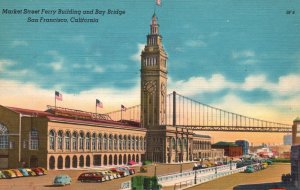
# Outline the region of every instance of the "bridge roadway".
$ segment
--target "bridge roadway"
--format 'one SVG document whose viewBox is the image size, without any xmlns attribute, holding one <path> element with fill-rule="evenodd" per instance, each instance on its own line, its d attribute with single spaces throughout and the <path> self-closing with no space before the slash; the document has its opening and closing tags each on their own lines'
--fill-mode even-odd
<svg viewBox="0 0 300 190">
<path fill-rule="evenodd" d="M 195 131 L 217 131 L 240 132 L 265 132 L 284 133 L 291 133 L 292 131 L 292 127 L 289 128 L 285 127 L 262 127 L 244 126 L 203 126 L 185 125 L 174 125 L 177 127 L 181 127 L 194 130 Z"/>
</svg>

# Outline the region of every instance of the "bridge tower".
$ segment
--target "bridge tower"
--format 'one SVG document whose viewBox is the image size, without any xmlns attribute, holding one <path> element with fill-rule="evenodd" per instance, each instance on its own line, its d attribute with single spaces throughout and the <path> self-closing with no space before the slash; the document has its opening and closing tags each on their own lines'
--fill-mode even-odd
<svg viewBox="0 0 300 190">
<path fill-rule="evenodd" d="M 165 130 L 159 131 L 162 129 L 162 125 L 166 125 L 166 118 L 167 74 L 167 60 L 168 58 L 162 44 L 162 37 L 159 32 L 159 26 L 157 17 L 154 12 L 151 22 L 150 27 L 150 32 L 147 36 L 147 43 L 144 48 L 141 54 L 141 121 L 141 126 L 147 129 L 147 136 L 146 159 L 152 160 L 156 162 L 165 162 L 165 157 L 162 153 L 164 152 L 164 147 L 161 145 L 166 144 Z"/>
</svg>

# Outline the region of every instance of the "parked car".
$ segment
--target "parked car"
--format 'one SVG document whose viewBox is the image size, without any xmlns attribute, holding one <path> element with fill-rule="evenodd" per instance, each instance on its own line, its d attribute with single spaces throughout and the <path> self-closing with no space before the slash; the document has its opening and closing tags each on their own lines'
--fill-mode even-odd
<svg viewBox="0 0 300 190">
<path fill-rule="evenodd" d="M 43 172 L 44 175 L 47 175 L 48 173 L 48 172 L 45 168 L 41 167 L 36 167 L 39 169 Z"/>
<path fill-rule="evenodd" d="M 41 176 L 44 175 L 43 171 L 41 169 L 37 168 L 32 168 L 32 171 L 36 173 L 37 176 Z"/>
<path fill-rule="evenodd" d="M 72 180 L 70 176 L 66 175 L 59 175 L 55 177 L 53 183 L 53 185 L 63 185 L 63 186 L 68 184 L 69 185 L 70 185 Z"/>
<path fill-rule="evenodd" d="M 127 166 L 123 166 L 123 168 L 128 169 L 131 175 L 135 174 L 136 173 L 134 168 L 131 168 Z"/>
<path fill-rule="evenodd" d="M 5 179 L 6 178 L 5 174 L 1 171 L 0 172 L 0 179 Z"/>
<path fill-rule="evenodd" d="M 102 182 L 106 181 L 104 176 L 99 172 L 85 172 L 87 173 L 83 173 L 78 177 L 78 181 L 85 182 L 92 182 L 90 181 L 97 182 Z"/>
<path fill-rule="evenodd" d="M 125 172 L 125 176 L 131 175 L 129 170 L 123 167 L 119 167 L 116 169 L 118 169 Z"/>
<path fill-rule="evenodd" d="M 26 177 L 26 176 L 30 176 L 29 175 L 26 169 L 24 168 L 18 168 L 18 169 L 22 174 L 22 175 Z"/>
<path fill-rule="evenodd" d="M 255 171 L 252 165 L 250 165 L 246 167 L 245 172 L 248 173 L 253 173 Z"/>
<path fill-rule="evenodd" d="M 13 171 L 9 170 L 3 170 L 2 172 L 6 177 L 7 178 L 16 178 L 17 177 L 15 173 Z"/>
<path fill-rule="evenodd" d="M 116 172 L 122 177 L 123 177 L 127 176 L 125 172 L 116 168 L 112 168 L 110 169 L 112 172 Z"/>
<path fill-rule="evenodd" d="M 36 173 L 29 168 L 25 168 L 26 171 L 28 172 L 29 176 L 36 176 Z"/>
<path fill-rule="evenodd" d="M 15 173 L 17 177 L 23 177 L 22 173 L 17 169 L 11 169 L 11 171 Z"/>
<path fill-rule="evenodd" d="M 116 178 L 121 178 L 121 175 L 119 174 L 120 173 L 115 170 L 110 169 L 108 172 L 109 172 Z"/>
</svg>

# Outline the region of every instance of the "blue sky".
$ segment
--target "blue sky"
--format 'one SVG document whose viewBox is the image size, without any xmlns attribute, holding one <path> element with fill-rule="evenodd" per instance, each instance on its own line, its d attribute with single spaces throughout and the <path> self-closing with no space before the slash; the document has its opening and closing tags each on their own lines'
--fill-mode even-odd
<svg viewBox="0 0 300 190">
<path fill-rule="evenodd" d="M 227 0 L 223 1 L 175 0 L 162 0 L 162 7 L 156 7 L 163 43 L 168 55 L 169 84 L 168 91 L 176 91 L 199 101 L 245 115 L 289 123 L 300 113 L 300 76 L 300 1 L 285 1 L 263 0 L 243 1 Z M 66 97 L 61 106 L 93 110 L 95 98 L 101 98 L 107 110 L 115 108 L 122 102 L 130 105 L 139 104 L 139 55 L 148 34 L 150 21 L 155 6 L 153 0 L 138 0 L 88 1 L 90 2 L 70 1 L 66 2 L 56 1 L 41 2 L 37 1 L 5 1 L 0 1 L 1 13 L 3 8 L 12 9 L 77 9 L 82 10 L 99 9 L 103 10 L 112 9 L 126 10 L 124 15 L 80 15 L 86 18 L 98 18 L 100 23 L 27 23 L 27 17 L 41 17 L 41 15 L 8 15 L 0 14 L 0 104 L 13 106 L 44 109 L 45 105 L 53 103 L 54 89 L 62 92 Z M 43 16 L 49 18 L 69 18 L 73 15 L 56 15 L 54 16 Z M 287 10 L 293 10 L 296 14 L 287 14 Z"/>
</svg>

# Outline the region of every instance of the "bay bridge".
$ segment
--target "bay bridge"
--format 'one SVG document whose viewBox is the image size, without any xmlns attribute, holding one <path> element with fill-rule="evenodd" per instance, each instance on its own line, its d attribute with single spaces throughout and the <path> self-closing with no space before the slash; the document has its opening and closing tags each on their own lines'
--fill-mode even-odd
<svg viewBox="0 0 300 190">
<path fill-rule="evenodd" d="M 196 131 L 220 131 L 243 132 L 261 132 L 284 133 L 291 133 L 292 131 L 291 125 L 282 123 L 255 118 L 232 112 L 208 105 L 179 94 L 174 91 L 174 92 L 167 95 L 166 123 L 161 122 L 160 125 L 165 125 L 177 127 L 182 127 Z M 111 119 L 116 121 L 125 120 L 129 121 L 140 122 L 141 108 L 140 104 L 135 106 L 127 107 L 126 111 L 118 110 L 107 113 L 111 118 Z"/>
</svg>

